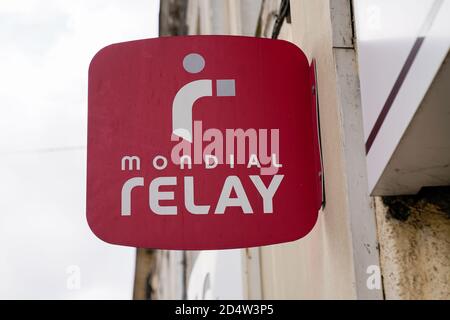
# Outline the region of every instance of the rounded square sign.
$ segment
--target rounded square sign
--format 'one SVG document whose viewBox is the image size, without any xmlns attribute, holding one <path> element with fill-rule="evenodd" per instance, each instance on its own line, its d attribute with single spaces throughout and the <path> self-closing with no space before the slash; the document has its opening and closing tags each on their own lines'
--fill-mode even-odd
<svg viewBox="0 0 450 320">
<path fill-rule="evenodd" d="M 89 70 L 87 194 L 87 220 L 93 232 L 101 239 L 110 243 L 138 247 L 166 249 L 221 249 L 259 246 L 296 240 L 306 235 L 315 225 L 321 200 L 320 161 L 311 69 L 305 56 L 299 48 L 285 41 L 247 37 L 221 36 L 188 36 L 140 40 L 110 45 L 98 52 L 92 60 Z"/>
</svg>

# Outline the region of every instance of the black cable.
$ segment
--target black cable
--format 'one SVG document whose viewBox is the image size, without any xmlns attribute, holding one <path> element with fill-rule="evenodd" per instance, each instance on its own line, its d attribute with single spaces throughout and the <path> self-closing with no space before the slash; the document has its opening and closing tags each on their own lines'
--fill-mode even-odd
<svg viewBox="0 0 450 320">
<path fill-rule="evenodd" d="M 280 31 L 285 19 L 289 15 L 290 11 L 290 4 L 289 0 L 282 0 L 280 6 L 279 15 L 278 13 L 277 18 L 274 25 L 272 35 L 272 39 L 277 39 L 279 35 Z"/>
</svg>

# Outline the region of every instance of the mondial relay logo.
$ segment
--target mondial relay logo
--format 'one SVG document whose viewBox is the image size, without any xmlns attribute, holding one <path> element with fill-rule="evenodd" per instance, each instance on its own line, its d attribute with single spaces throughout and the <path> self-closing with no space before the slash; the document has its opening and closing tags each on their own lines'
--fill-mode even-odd
<svg viewBox="0 0 450 320">
<path fill-rule="evenodd" d="M 176 215 L 179 211 L 176 206 L 164 206 L 160 204 L 160 200 L 174 200 L 174 192 L 159 190 L 164 186 L 172 186 L 178 183 L 184 183 L 184 203 L 186 211 L 192 214 L 224 214 L 227 207 L 239 207 L 244 214 L 253 214 L 254 212 L 239 177 L 235 175 L 229 175 L 225 180 L 217 203 L 212 210 L 210 205 L 196 205 L 194 197 L 194 177 L 188 174 L 193 164 L 204 165 L 205 170 L 213 170 L 220 165 L 227 165 L 232 169 L 237 165 L 245 165 L 249 168 L 255 167 L 259 169 L 261 175 L 273 175 L 271 182 L 267 187 L 258 175 L 248 175 L 256 190 L 260 194 L 264 213 L 273 213 L 273 198 L 284 176 L 280 174 L 275 174 L 282 165 L 276 162 L 279 157 L 279 129 L 231 129 L 227 129 L 223 132 L 215 128 L 209 128 L 203 132 L 202 121 L 196 120 L 192 129 L 192 112 L 196 101 L 200 98 L 213 96 L 213 80 L 207 79 L 191 81 L 185 85 L 177 92 L 172 105 L 172 132 L 171 141 L 180 141 L 172 148 L 171 157 L 171 162 L 187 172 L 182 181 L 178 181 L 177 176 L 164 176 L 155 178 L 150 182 L 149 189 L 150 198 L 149 205 L 152 212 L 161 215 Z M 131 215 L 131 191 L 137 187 L 145 187 L 145 177 L 132 177 L 123 184 L 121 195 L 121 216 Z M 190 53 L 183 59 L 183 66 L 185 71 L 191 73 L 199 73 L 205 68 L 205 59 L 198 53 Z M 215 82 L 216 91 L 214 97 L 233 97 L 236 93 L 234 79 L 220 79 Z M 141 165 L 140 157 L 127 155 L 122 158 L 122 170 L 133 170 L 135 165 L 138 170 Z M 156 155 L 153 159 L 153 167 L 162 172 L 168 166 L 168 159 L 163 155 Z M 249 158 L 246 160 L 246 139 L 248 142 Z M 269 137 L 271 142 L 270 149 L 268 145 Z M 208 143 L 202 148 L 203 142 Z"/>
</svg>

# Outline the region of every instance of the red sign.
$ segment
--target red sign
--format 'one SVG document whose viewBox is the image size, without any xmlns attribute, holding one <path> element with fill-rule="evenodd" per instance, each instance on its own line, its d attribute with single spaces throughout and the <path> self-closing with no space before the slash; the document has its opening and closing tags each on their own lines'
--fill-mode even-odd
<svg viewBox="0 0 450 320">
<path fill-rule="evenodd" d="M 169 249 L 220 249 L 259 246 L 296 240 L 306 235 L 314 226 L 321 203 L 320 163 L 312 72 L 306 57 L 298 47 L 285 41 L 245 37 L 217 36 L 190 36 L 142 40 L 110 45 L 98 52 L 92 61 L 89 70 L 88 154 L 87 173 L 87 218 L 92 231 L 101 239 L 110 243 L 138 247 Z"/>
</svg>

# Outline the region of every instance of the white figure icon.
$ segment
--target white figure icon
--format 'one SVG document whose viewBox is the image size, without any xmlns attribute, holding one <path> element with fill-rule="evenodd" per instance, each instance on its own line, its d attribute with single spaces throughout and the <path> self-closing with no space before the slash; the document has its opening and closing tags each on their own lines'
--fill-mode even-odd
<svg viewBox="0 0 450 320">
<path fill-rule="evenodd" d="M 190 142 L 193 140 L 192 133 L 192 111 L 195 101 L 202 97 L 212 96 L 212 80 L 208 79 L 200 79 L 188 83 L 179 90 L 175 96 L 172 107 L 173 134 Z M 190 53 L 183 58 L 183 67 L 187 72 L 195 74 L 201 72 L 205 66 L 205 60 L 200 54 L 194 53 Z M 220 80 L 216 80 L 216 96 L 220 97 L 229 96 L 235 96 L 235 79 L 222 79 Z"/>
</svg>

